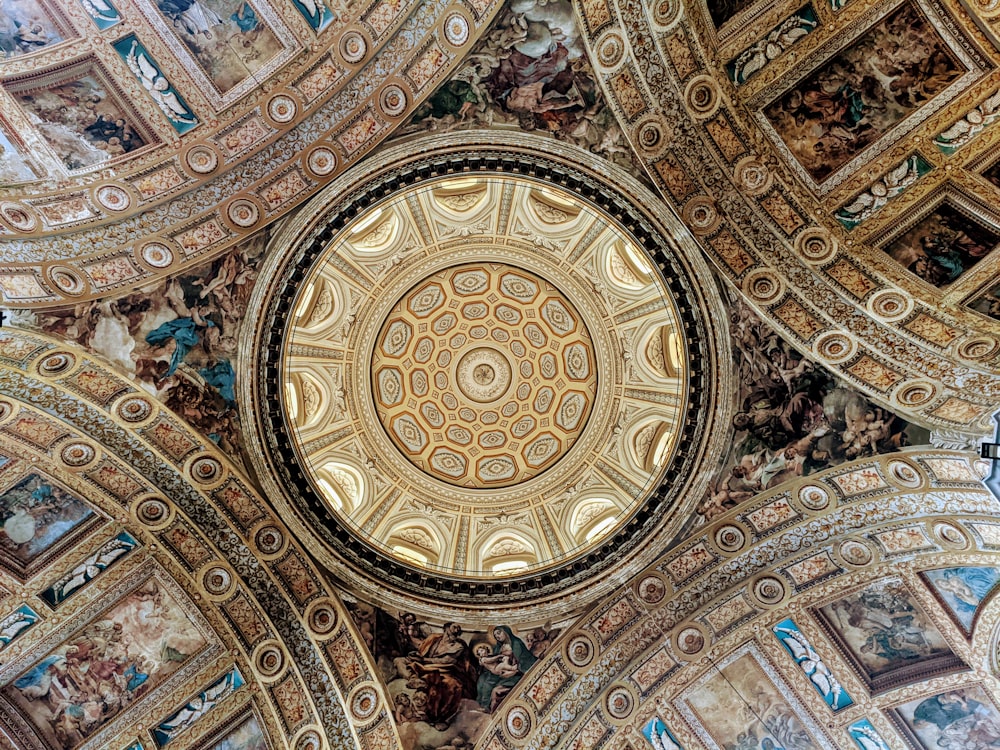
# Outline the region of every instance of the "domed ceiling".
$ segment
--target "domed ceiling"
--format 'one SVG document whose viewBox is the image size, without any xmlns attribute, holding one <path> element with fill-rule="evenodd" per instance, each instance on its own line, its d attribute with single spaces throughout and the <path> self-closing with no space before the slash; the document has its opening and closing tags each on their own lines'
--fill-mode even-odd
<svg viewBox="0 0 1000 750">
<path fill-rule="evenodd" d="M 0 0 L 0 687 L 0 746 L 43 750 L 660 749 L 982 750 L 1000 745 L 998 469 L 975 453 L 1000 402 L 1000 145 L 1000 8 L 987 0 L 839 0 L 785 1 L 407 0 Z"/>
</svg>

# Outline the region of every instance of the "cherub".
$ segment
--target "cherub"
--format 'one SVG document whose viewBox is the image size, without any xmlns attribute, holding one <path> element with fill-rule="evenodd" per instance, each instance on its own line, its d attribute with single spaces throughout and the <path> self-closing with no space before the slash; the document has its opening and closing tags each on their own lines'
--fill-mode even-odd
<svg viewBox="0 0 1000 750">
<path fill-rule="evenodd" d="M 519 667 L 512 653 L 502 651 L 496 654 L 491 654 L 491 650 L 489 644 L 481 643 L 474 650 L 474 655 L 479 659 L 479 664 L 492 673 L 501 677 L 511 677 L 517 675 L 520 671 Z"/>
</svg>

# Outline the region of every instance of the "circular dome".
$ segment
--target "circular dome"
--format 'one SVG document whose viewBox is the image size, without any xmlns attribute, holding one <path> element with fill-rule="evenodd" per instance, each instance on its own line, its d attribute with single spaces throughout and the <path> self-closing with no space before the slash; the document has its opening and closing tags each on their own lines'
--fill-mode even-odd
<svg viewBox="0 0 1000 750">
<path fill-rule="evenodd" d="M 531 272 L 505 264 L 484 262 L 447 269 L 421 281 L 394 305 L 377 338 L 372 363 L 373 396 L 380 423 L 402 454 L 424 473 L 453 485 L 472 488 L 502 487 L 524 482 L 549 468 L 567 453 L 583 430 L 595 399 L 597 379 L 589 333 L 572 303 L 551 284 Z"/>
<path fill-rule="evenodd" d="M 401 591 L 458 603 L 496 595 L 511 603 L 550 594 L 605 576 L 617 560 L 647 554 L 642 542 L 672 517 L 705 422 L 698 419 L 704 397 L 702 352 L 715 341 L 699 322 L 700 297 L 659 222 L 579 163 L 590 157 L 554 159 L 466 146 L 462 152 L 407 152 L 377 175 L 331 186 L 328 196 L 285 230 L 263 275 L 273 281 L 255 303 L 273 333 L 256 346 L 261 379 L 252 399 L 268 406 L 252 416 L 262 428 L 261 464 L 280 479 L 275 488 L 316 555 L 349 580 L 363 574 Z"/>
</svg>

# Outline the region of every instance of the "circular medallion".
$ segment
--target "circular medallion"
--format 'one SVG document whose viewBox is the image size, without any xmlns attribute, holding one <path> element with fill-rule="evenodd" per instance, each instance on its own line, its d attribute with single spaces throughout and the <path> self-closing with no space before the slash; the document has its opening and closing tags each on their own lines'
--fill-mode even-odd
<svg viewBox="0 0 1000 750">
<path fill-rule="evenodd" d="M 913 310 L 914 302 L 911 296 L 892 290 L 883 290 L 873 295 L 868 302 L 868 307 L 872 314 L 886 321 L 897 321 L 907 316 Z"/>
<path fill-rule="evenodd" d="M 128 209 L 131 204 L 131 198 L 128 192 L 124 189 L 116 185 L 104 185 L 97 189 L 96 196 L 98 203 L 108 210 L 119 212 Z"/>
<path fill-rule="evenodd" d="M 320 734 L 316 730 L 310 729 L 303 733 L 298 739 L 295 744 L 296 750 L 321 750 L 324 746 Z"/>
<path fill-rule="evenodd" d="M 34 214 L 25 205 L 11 201 L 2 201 L 0 204 L 0 216 L 14 229 L 18 231 L 27 233 L 35 230 L 38 222 Z"/>
<path fill-rule="evenodd" d="M 258 530 L 254 536 L 254 540 L 261 554 L 268 556 L 276 555 L 281 551 L 285 544 L 284 534 L 275 526 L 271 525 L 267 525 Z"/>
<path fill-rule="evenodd" d="M 348 63 L 353 64 L 360 62 L 365 56 L 367 52 L 367 43 L 363 35 L 355 30 L 344 33 L 341 37 L 339 47 L 342 58 Z"/>
<path fill-rule="evenodd" d="M 213 566 L 205 571 L 202 577 L 202 583 L 205 590 L 208 594 L 217 597 L 227 594 L 234 582 L 232 575 L 229 571 L 224 568 L 217 566 Z"/>
<path fill-rule="evenodd" d="M 457 47 L 465 44 L 469 39 L 470 33 L 470 29 L 468 21 L 462 14 L 454 13 L 446 17 L 444 24 L 444 35 L 449 44 Z"/>
<path fill-rule="evenodd" d="M 73 296 L 81 294 L 85 291 L 86 285 L 84 281 L 77 272 L 72 269 L 62 266 L 53 266 L 48 269 L 48 275 L 52 282 L 59 290 L 65 294 Z"/>
<path fill-rule="evenodd" d="M 413 465 L 435 478 L 453 485 L 477 488 L 502 487 L 527 481 L 554 465 L 569 451 L 586 425 L 597 391 L 597 376 L 591 337 L 574 305 L 546 280 L 521 268 L 495 263 L 456 266 L 430 276 L 408 291 L 391 310 L 376 341 L 372 367 L 372 384 L 377 414 L 388 436 Z M 512 417 L 501 422 L 500 412 Z"/>
<path fill-rule="evenodd" d="M 86 465 L 92 462 L 96 457 L 96 451 L 92 446 L 86 443 L 74 442 L 66 445 L 61 451 L 59 456 L 66 465 L 74 468 L 78 468 Z"/>
<path fill-rule="evenodd" d="M 626 719 L 631 713 L 635 706 L 635 699 L 631 692 L 626 687 L 616 687 L 608 692 L 605 701 L 608 713 L 612 718 L 620 720 Z"/>
<path fill-rule="evenodd" d="M 338 621 L 337 613 L 334 607 L 330 602 L 325 601 L 321 601 L 314 604 L 307 614 L 307 623 L 309 628 L 317 635 L 322 637 L 328 635 L 336 628 Z"/>
<path fill-rule="evenodd" d="M 566 655 L 569 662 L 573 665 L 580 668 L 587 667 L 593 659 L 595 654 L 594 643 L 586 636 L 581 634 L 573 637 L 566 646 Z"/>
<path fill-rule="evenodd" d="M 207 174 L 213 171 L 217 168 L 219 161 L 218 153 L 209 146 L 199 145 L 189 150 L 185 158 L 188 166 L 192 171 L 198 174 Z"/>
<path fill-rule="evenodd" d="M 76 359 L 74 355 L 68 352 L 51 354 L 45 357 L 39 362 L 38 367 L 40 374 L 47 376 L 52 376 L 64 373 L 75 365 Z"/>
<path fill-rule="evenodd" d="M 687 655 L 693 655 L 698 653 L 705 648 L 706 642 L 704 633 L 698 627 L 690 626 L 680 631 L 676 638 L 676 643 L 678 650 Z"/>
<path fill-rule="evenodd" d="M 866 565 L 871 562 L 873 558 L 873 554 L 870 548 L 865 544 L 859 541 L 853 540 L 849 540 L 844 542 L 840 545 L 839 552 L 842 559 L 849 564 L 853 566 L 860 567 Z"/>
<path fill-rule="evenodd" d="M 637 142 L 642 149 L 652 154 L 660 150 L 666 140 L 661 122 L 657 119 L 650 119 L 640 125 L 637 130 Z"/>
<path fill-rule="evenodd" d="M 140 252 L 140 256 L 143 261 L 150 266 L 157 269 L 161 269 L 169 267 L 173 261 L 173 253 L 168 247 L 160 243 L 152 242 L 143 246 Z"/>
<path fill-rule="evenodd" d="M 149 401 L 141 397 L 129 397 L 124 400 L 118 405 L 117 410 L 118 416 L 127 422 L 134 423 L 140 422 L 149 417 L 152 412 L 152 407 Z"/>
<path fill-rule="evenodd" d="M 919 406 L 927 403 L 934 398 L 937 392 L 937 385 L 931 381 L 906 381 L 898 389 L 894 395 L 895 399 L 901 404 L 907 407 Z"/>
<path fill-rule="evenodd" d="M 219 478 L 223 471 L 221 463 L 212 457 L 202 456 L 192 461 L 190 468 L 191 476 L 197 481 L 204 484 L 208 484 L 213 482 Z"/>
<path fill-rule="evenodd" d="M 747 194 L 754 196 L 761 195 L 769 189 L 773 181 L 773 173 L 761 162 L 754 156 L 742 158 L 735 166 L 734 173 L 737 182 Z"/>
<path fill-rule="evenodd" d="M 531 716 L 527 709 L 521 706 L 515 706 L 508 711 L 505 720 L 505 726 L 509 735 L 515 739 L 524 739 L 530 733 L 531 727 Z"/>
<path fill-rule="evenodd" d="M 785 592 L 784 584 L 778 579 L 770 576 L 766 576 L 760 578 L 755 581 L 752 587 L 752 591 L 755 598 L 762 604 L 769 606 L 776 604 L 784 598 Z"/>
<path fill-rule="evenodd" d="M 958 345 L 957 351 L 960 356 L 966 359 L 977 361 L 989 359 L 996 355 L 1000 350 L 1000 339 L 994 336 L 984 335 L 965 340 Z"/>
<path fill-rule="evenodd" d="M 718 85 L 710 76 L 702 75 L 694 78 L 690 81 L 685 90 L 685 103 L 693 115 L 697 117 L 707 118 L 716 112 L 720 104 L 720 99 Z"/>
<path fill-rule="evenodd" d="M 170 509 L 167 503 L 163 500 L 159 498 L 147 498 L 139 502 L 136 507 L 136 517 L 144 524 L 151 527 L 158 527 L 162 525 L 169 519 L 170 513 Z"/>
<path fill-rule="evenodd" d="M 613 31 L 605 34 L 603 39 L 598 43 L 597 52 L 597 58 L 601 65 L 605 67 L 613 67 L 619 63 L 624 55 L 625 47 L 624 38 L 618 33 Z"/>
<path fill-rule="evenodd" d="M 706 196 L 696 196 L 688 201 L 682 210 L 683 218 L 695 234 L 702 235 L 710 234 L 720 225 L 722 218 L 718 212 L 713 199 Z"/>
<path fill-rule="evenodd" d="M 405 112 L 407 104 L 407 97 L 405 91 L 399 86 L 395 84 L 390 84 L 383 89 L 379 96 L 379 105 L 383 113 L 389 117 L 397 117 Z"/>
<path fill-rule="evenodd" d="M 802 232 L 796 240 L 795 247 L 806 262 L 816 265 L 825 263 L 833 258 L 837 251 L 837 246 L 835 241 L 826 230 L 814 227 Z"/>
<path fill-rule="evenodd" d="M 798 496 L 801 503 L 807 508 L 813 510 L 821 510 L 827 507 L 830 501 L 830 496 L 828 491 L 821 487 L 814 485 L 805 485 L 799 489 Z"/>
<path fill-rule="evenodd" d="M 923 480 L 921 475 L 915 467 L 910 462 L 899 460 L 889 461 L 888 468 L 890 476 L 898 483 L 902 486 L 911 489 L 917 488 L 922 484 Z"/>
<path fill-rule="evenodd" d="M 328 175 L 334 171 L 337 164 L 337 160 L 336 156 L 332 150 L 326 147 L 319 147 L 312 150 L 309 154 L 306 160 L 306 166 L 312 173 L 320 177 Z"/>
<path fill-rule="evenodd" d="M 256 224 L 260 217 L 260 210 L 256 203 L 250 200 L 241 198 L 233 201 L 227 206 L 227 217 L 237 226 L 243 228 L 248 228 Z"/>
<path fill-rule="evenodd" d="M 950 523 L 941 522 L 934 525 L 933 529 L 935 536 L 943 542 L 946 546 L 963 549 L 967 548 L 970 544 L 969 540 L 960 528 Z"/>
<path fill-rule="evenodd" d="M 772 269 L 761 269 L 749 273 L 743 281 L 743 287 L 747 294 L 755 301 L 762 304 L 768 304 L 777 300 L 784 292 L 785 286 L 783 280 L 776 275 Z"/>
<path fill-rule="evenodd" d="M 371 685 L 362 685 L 350 696 L 349 701 L 350 711 L 353 717 L 356 721 L 363 722 L 371 718 L 375 713 L 379 704 L 377 692 Z"/>
<path fill-rule="evenodd" d="M 276 642 L 271 641 L 261 644 L 256 650 L 254 656 L 254 664 L 259 674 L 266 679 L 272 679 L 281 674 L 285 664 L 285 657 L 283 652 Z"/>
<path fill-rule="evenodd" d="M 724 552 L 732 552 L 741 548 L 744 544 L 746 540 L 746 534 L 739 528 L 732 525 L 727 525 L 719 528 L 715 533 L 715 541 L 717 546 Z"/>
<path fill-rule="evenodd" d="M 296 102 L 289 96 L 282 93 L 271 98 L 267 106 L 268 114 L 273 121 L 282 124 L 289 122 L 295 117 L 297 111 Z"/>
<path fill-rule="evenodd" d="M 853 356 L 857 348 L 856 342 L 848 336 L 838 333 L 831 333 L 818 337 L 813 346 L 816 355 L 830 362 L 835 363 L 841 362 Z"/>
<path fill-rule="evenodd" d="M 641 600 L 651 605 L 658 604 L 664 597 L 666 593 L 666 588 L 664 582 L 657 576 L 650 575 L 642 579 L 638 586 L 638 594 Z"/>
</svg>

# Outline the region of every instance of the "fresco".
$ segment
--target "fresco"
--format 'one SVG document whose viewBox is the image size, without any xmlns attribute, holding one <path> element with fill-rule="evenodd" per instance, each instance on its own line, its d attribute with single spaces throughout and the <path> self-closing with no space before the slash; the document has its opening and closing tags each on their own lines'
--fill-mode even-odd
<svg viewBox="0 0 1000 750">
<path fill-rule="evenodd" d="M 61 750 L 68 750 L 82 743 L 165 681 L 208 645 L 206 639 L 171 595 L 154 578 L 150 578 L 100 614 L 3 688 L 3 692 L 37 728 L 48 745 Z"/>
<path fill-rule="evenodd" d="M 652 746 L 654 750 L 683 750 L 682 746 L 678 743 L 676 739 L 664 723 L 659 717 L 653 717 L 643 729 L 643 735 L 649 742 Z"/>
<path fill-rule="evenodd" d="M 885 245 L 883 249 L 895 260 L 917 276 L 936 287 L 944 287 L 953 282 L 990 252 L 1000 241 L 1000 232 L 985 225 L 946 201 L 925 216 L 909 229 Z"/>
<path fill-rule="evenodd" d="M 471 748 L 492 714 L 558 635 L 561 630 L 543 627 L 519 634 L 506 624 L 495 625 L 486 632 L 476 631 L 466 632 L 457 622 L 434 627 L 420 621 L 411 613 L 400 613 L 398 617 L 360 602 L 346 602 L 347 606 L 375 661 L 393 702 L 393 712 L 404 750 L 421 750 L 440 747 Z"/>
<path fill-rule="evenodd" d="M 227 673 L 210 686 L 201 692 L 168 718 L 153 728 L 152 732 L 157 745 L 161 747 L 171 743 L 246 683 L 238 669 L 234 667 L 231 671 Z"/>
<path fill-rule="evenodd" d="M 976 612 L 981 603 L 1000 581 L 1000 570 L 990 567 L 957 567 L 922 571 L 921 576 L 944 604 L 954 620 L 960 625 L 967 637 L 971 635 Z"/>
<path fill-rule="evenodd" d="M 721 27 L 728 21 L 743 11 L 755 4 L 756 0 L 708 0 L 707 5 L 713 22 L 717 28 Z"/>
<path fill-rule="evenodd" d="M 942 91 L 965 71 L 933 26 L 911 2 L 905 2 L 853 43 L 766 107 L 764 114 L 793 155 L 816 182 L 821 182 Z"/>
<path fill-rule="evenodd" d="M 260 233 L 217 259 L 181 275 L 116 299 L 83 303 L 77 306 L 36 313 L 21 313 L 17 323 L 84 346 L 115 363 L 199 431 L 221 447 L 232 460 L 240 461 L 241 442 L 236 402 L 235 363 L 239 330 L 266 242 L 266 233 Z"/>
<path fill-rule="evenodd" d="M 293 5 L 317 32 L 321 31 L 333 21 L 338 16 L 321 0 L 293 0 Z"/>
<path fill-rule="evenodd" d="M 92 524 L 87 522 L 98 518 L 89 505 L 69 492 L 37 474 L 30 474 L 0 496 L 0 558 L 13 568 L 23 573 L 29 571 L 49 553 L 63 547 Z"/>
<path fill-rule="evenodd" d="M 116 41 L 113 46 L 156 105 L 167 118 L 173 128 L 180 134 L 187 132 L 198 124 L 198 119 L 180 95 L 164 75 L 161 68 L 133 34 Z"/>
<path fill-rule="evenodd" d="M 0 128 L 0 184 L 22 182 L 36 179 L 37 175 L 8 136 Z"/>
<path fill-rule="evenodd" d="M 935 675 L 966 668 L 962 661 L 956 656 L 938 629 L 900 580 L 877 581 L 865 588 L 817 609 L 816 613 L 846 657 L 852 662 L 874 694 Z"/>
<path fill-rule="evenodd" d="M 774 635 L 793 658 L 825 702 L 834 712 L 852 705 L 853 701 L 819 655 L 813 648 L 811 644 L 791 619 L 786 619 L 771 628 Z"/>
<path fill-rule="evenodd" d="M 269 750 L 264 734 L 256 718 L 251 716 L 217 742 L 209 746 L 208 750 Z"/>
<path fill-rule="evenodd" d="M 0 620 L 0 651 L 4 650 L 9 644 L 38 622 L 39 618 L 38 614 L 27 605 L 23 605 L 12 613 Z"/>
<path fill-rule="evenodd" d="M 155 0 L 155 5 L 202 69 L 220 92 L 224 93 L 253 75 L 283 49 L 274 32 L 258 14 L 253 4 L 244 0 Z"/>
<path fill-rule="evenodd" d="M 56 607 L 106 570 L 138 546 L 138 542 L 127 532 L 121 532 L 113 539 L 103 545 L 94 553 L 86 558 L 39 595 L 44 600 L 52 607 Z"/>
<path fill-rule="evenodd" d="M 913 700 L 898 707 L 895 713 L 906 734 L 915 746 L 927 750 L 939 750 L 943 748 L 953 748 L 963 750 L 989 750 L 1000 746 L 1000 713 L 982 687 L 976 685 L 951 690 L 932 696 Z"/>
<path fill-rule="evenodd" d="M 969 303 L 969 307 L 976 311 L 1000 321 L 1000 283 L 988 289 L 985 293 L 974 299 Z"/>
<path fill-rule="evenodd" d="M 97 26 L 102 31 L 115 25 L 121 21 L 121 16 L 114 4 L 107 0 L 79 0 L 81 5 Z"/>
<path fill-rule="evenodd" d="M 734 750 L 820 750 L 820 745 L 800 718 L 806 712 L 794 710 L 787 688 L 782 689 L 774 682 L 753 652 L 745 650 L 742 654 L 726 661 L 683 694 L 684 706 L 701 728 L 701 733 L 709 736 L 718 747 Z"/>
<path fill-rule="evenodd" d="M 34 125 L 65 166 L 69 170 L 90 167 L 140 148 L 148 143 L 133 116 L 94 73 L 88 72 L 68 80 L 39 89 L 12 91 L 13 96 L 21 105 Z"/>
<path fill-rule="evenodd" d="M 733 419 L 733 440 L 710 486 L 710 491 L 698 509 L 700 521 L 710 520 L 763 491 L 789 480 L 851 460 L 894 451 L 909 444 L 927 444 L 930 433 L 879 407 L 797 351 L 770 328 L 742 301 L 730 300 L 730 323 L 739 382 L 737 413 Z"/>
<path fill-rule="evenodd" d="M 892 750 L 868 719 L 863 719 L 851 724 L 848 728 L 848 732 L 860 750 Z"/>
<path fill-rule="evenodd" d="M 0 0 L 0 60 L 33 52 L 44 47 L 63 41 L 64 38 L 46 11 L 37 0 Z"/>
<path fill-rule="evenodd" d="M 612 111 L 606 106 L 594 73 L 588 62 L 571 3 L 567 0 L 511 0 L 450 79 L 441 86 L 416 111 L 412 119 L 400 132 L 440 131 L 510 125 L 529 131 L 544 131 L 561 140 L 569 141 L 641 175 L 645 173 L 640 164 L 633 164 L 631 151 Z"/>
</svg>

